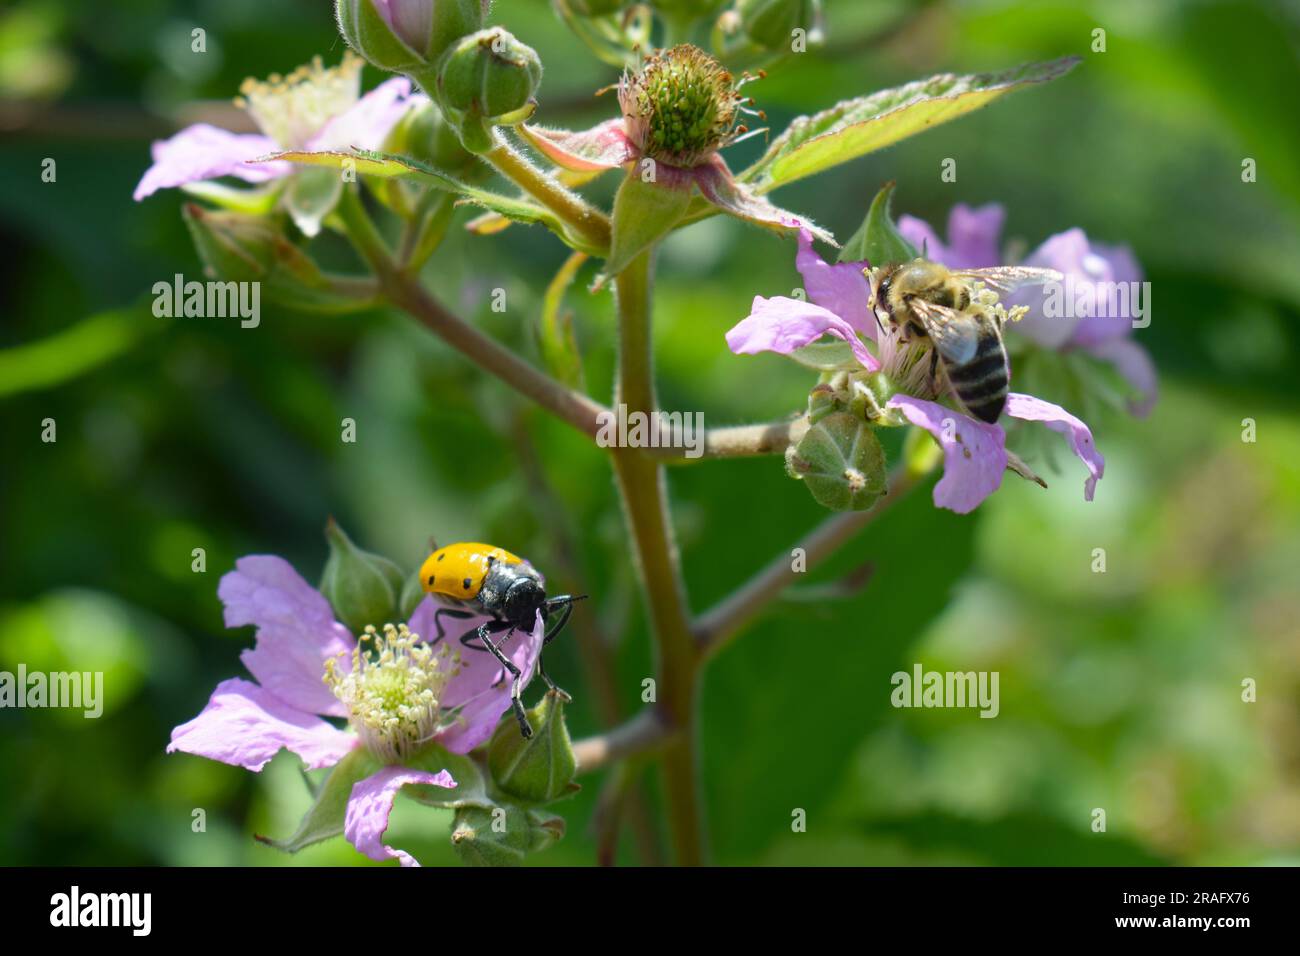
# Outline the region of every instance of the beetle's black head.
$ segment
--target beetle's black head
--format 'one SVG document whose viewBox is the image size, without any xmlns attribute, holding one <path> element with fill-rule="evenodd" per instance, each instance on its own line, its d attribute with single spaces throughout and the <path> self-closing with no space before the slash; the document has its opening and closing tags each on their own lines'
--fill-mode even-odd
<svg viewBox="0 0 1300 956">
<path fill-rule="evenodd" d="M 503 604 L 503 617 L 514 626 L 530 632 L 535 625 L 537 611 L 546 605 L 546 596 L 544 588 L 538 581 L 531 578 L 522 577 L 513 582 L 506 591 Z"/>
</svg>

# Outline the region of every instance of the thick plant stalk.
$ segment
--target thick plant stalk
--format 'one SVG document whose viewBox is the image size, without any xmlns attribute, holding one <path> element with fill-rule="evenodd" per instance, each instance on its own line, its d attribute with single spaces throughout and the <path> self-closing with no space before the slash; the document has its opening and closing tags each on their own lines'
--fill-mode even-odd
<svg viewBox="0 0 1300 956">
<path fill-rule="evenodd" d="M 497 144 L 482 157 L 501 173 L 530 195 L 545 205 L 596 249 L 608 249 L 611 237 L 610 221 L 607 216 L 540 170 L 506 140 L 497 133 Z"/>
<path fill-rule="evenodd" d="M 674 732 L 661 754 L 665 801 L 676 861 L 682 865 L 699 865 L 704 862 L 703 827 L 697 769 L 695 719 L 699 657 L 691 629 L 669 513 L 662 465 L 633 448 L 612 448 L 614 470 L 638 560 L 657 654 L 656 700 L 661 716 L 669 721 Z M 628 411 L 652 415 L 656 411 L 651 322 L 652 249 L 637 256 L 615 280 L 619 320 L 619 363 L 615 402 L 625 405 Z"/>
</svg>

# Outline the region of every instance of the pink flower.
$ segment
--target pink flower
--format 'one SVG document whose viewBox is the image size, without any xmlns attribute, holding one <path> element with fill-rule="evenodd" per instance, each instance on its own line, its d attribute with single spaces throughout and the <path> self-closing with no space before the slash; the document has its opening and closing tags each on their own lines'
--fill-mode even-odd
<svg viewBox="0 0 1300 956">
<path fill-rule="evenodd" d="M 978 421 L 933 400 L 925 355 L 930 347 L 923 342 L 902 343 L 895 329 L 882 334 L 868 307 L 869 287 L 863 272 L 867 262 L 828 264 L 813 251 L 811 234 L 801 234 L 796 265 L 804 279 L 808 302 L 784 297 L 755 297 L 750 314 L 727 333 L 727 344 L 736 355 L 768 351 L 787 355 L 829 333 L 848 342 L 858 363 L 869 373 L 880 372 L 896 391 L 885 404 L 882 424 L 889 424 L 890 415 L 930 432 L 944 451 L 944 475 L 934 488 L 934 504 L 961 513 L 969 513 L 998 488 L 1009 465 L 1021 472 L 1023 467 L 1007 453 L 1003 427 Z M 1028 395 L 1012 393 L 1007 396 L 1006 413 L 1014 418 L 1039 422 L 1064 435 L 1089 472 L 1084 487 L 1084 498 L 1091 501 L 1105 461 L 1096 449 L 1090 430 L 1083 422 L 1060 407 Z"/>
<path fill-rule="evenodd" d="M 372 650 L 363 655 L 353 635 L 335 619 L 327 601 L 282 558 L 257 554 L 238 559 L 235 570 L 223 576 L 218 589 L 228 627 L 256 626 L 255 646 L 240 655 L 256 682 L 234 677 L 219 684 L 201 714 L 174 729 L 167 750 L 195 754 L 258 772 L 283 748 L 296 753 L 310 770 L 334 766 L 358 747 L 365 747 L 383 768 L 354 784 L 347 804 L 344 834 L 363 853 L 374 860 L 399 859 L 403 865 L 416 865 L 413 857 L 382 842 L 394 799 L 402 787 L 413 784 L 452 789 L 458 785 L 449 771 L 431 772 L 406 765 L 438 748 L 464 755 L 490 738 L 502 714 L 511 708 L 511 687 L 502 667 L 484 649 L 461 642 L 487 617 L 437 619 L 444 606 L 426 595 L 406 626 L 386 626 L 382 635 L 368 629 Z M 534 632 L 517 636 L 501 649 L 528 679 L 540 652 L 543 625 L 539 616 Z M 348 729 L 341 729 L 323 718 L 348 718 Z"/>
<path fill-rule="evenodd" d="M 379 149 L 388 133 L 405 112 L 424 97 L 411 95 L 411 81 L 403 77 L 389 80 L 364 96 L 360 96 L 360 72 L 364 61 L 348 51 L 338 67 L 325 69 L 318 58 L 286 77 L 272 76 L 266 83 L 247 79 L 241 88 L 240 104 L 263 131 L 259 134 L 237 134 L 204 123 L 185 128 L 169 139 L 152 145 L 153 164 L 145 172 L 133 195 L 138 202 L 158 191 L 227 176 L 258 184 L 292 175 L 297 168 L 289 162 L 255 162 L 261 158 L 283 150 L 323 151 L 354 148 Z M 309 237 L 319 231 L 320 222 L 333 203 L 313 203 L 310 210 L 291 207 L 296 222 Z"/>
<path fill-rule="evenodd" d="M 1133 340 L 1134 301 L 1127 293 L 1120 301 L 1129 308 L 1107 309 L 1099 306 L 1106 301 L 1106 289 L 1124 286 L 1133 291 L 1142 280 L 1142 271 L 1129 248 L 1091 242 L 1082 229 L 1074 228 L 1052 236 L 1025 258 L 1022 265 L 1055 269 L 1067 278 L 1063 287 L 1067 298 L 1080 296 L 1094 305 L 1081 316 L 1078 309 L 1046 308 L 1049 296 L 1062 293 L 1045 286 L 1024 287 L 1006 298 L 1006 305 L 1026 305 L 1028 314 L 1009 328 L 1046 348 L 1062 351 L 1079 350 L 1111 364 L 1141 397 L 1130 403 L 1132 413 L 1141 417 L 1149 413 L 1157 397 L 1157 375 L 1149 353 Z M 928 258 L 953 268 L 982 268 L 1004 263 L 997 244 L 1006 214 L 998 203 L 972 209 L 960 203 L 950 213 L 947 245 L 942 242 L 927 222 L 905 215 L 899 218 L 899 231 Z"/>
</svg>

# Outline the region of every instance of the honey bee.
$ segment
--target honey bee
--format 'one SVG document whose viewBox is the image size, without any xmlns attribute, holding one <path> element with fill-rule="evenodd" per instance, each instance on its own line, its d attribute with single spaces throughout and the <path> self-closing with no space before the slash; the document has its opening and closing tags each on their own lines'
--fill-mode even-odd
<svg viewBox="0 0 1300 956">
<path fill-rule="evenodd" d="M 906 263 L 885 266 L 868 272 L 871 291 L 870 307 L 880 323 L 882 312 L 906 342 L 913 338 L 927 338 L 932 345 L 930 370 L 931 382 L 935 385 L 938 366 L 942 364 L 950 392 L 966 412 L 983 422 L 995 423 L 1005 407 L 1010 377 L 1009 362 L 1001 333 L 1007 311 L 998 303 L 998 293 L 1008 292 L 1021 284 L 1060 281 L 1063 277 L 1055 270 L 1024 267 L 1000 267 L 954 271 L 934 261 L 918 258 Z"/>
</svg>

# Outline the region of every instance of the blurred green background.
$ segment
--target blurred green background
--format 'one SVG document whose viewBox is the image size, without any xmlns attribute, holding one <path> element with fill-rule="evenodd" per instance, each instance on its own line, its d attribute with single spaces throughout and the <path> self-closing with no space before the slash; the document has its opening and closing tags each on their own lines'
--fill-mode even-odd
<svg viewBox="0 0 1300 956">
<path fill-rule="evenodd" d="M 1031 245 L 1076 224 L 1098 241 L 1131 244 L 1153 287 L 1153 323 L 1139 335 L 1160 366 L 1162 398 L 1147 421 L 1091 410 L 1090 424 L 1108 464 L 1094 504 L 1081 501 L 1082 469 L 1064 454 L 1047 492 L 1013 478 L 971 517 L 937 511 L 920 490 L 811 577 L 827 582 L 870 560 L 875 574 L 858 595 L 831 603 L 781 602 L 714 662 L 704 678 L 701 757 L 714 860 L 730 864 L 1294 864 L 1300 861 L 1300 428 L 1295 389 L 1300 299 L 1300 187 L 1296 5 L 1265 2 L 837 2 L 828 4 L 826 48 L 788 59 L 750 89 L 778 131 L 796 114 L 936 72 L 986 70 L 1078 52 L 1085 60 L 1070 76 L 778 193 L 778 200 L 848 237 L 882 181 L 898 180 L 895 208 L 942 226 L 953 203 L 1005 202 L 1008 234 Z M 614 650 L 622 710 L 635 710 L 651 654 L 606 457 L 395 312 L 329 319 L 265 307 L 257 330 L 226 320 L 156 320 L 148 313 L 152 283 L 199 271 L 173 192 L 131 202 L 151 141 L 200 116 L 235 121 L 229 102 L 240 81 L 342 53 L 325 0 L 13 0 L 0 9 L 0 403 L 0 670 L 104 670 L 107 704 L 99 721 L 68 711 L 0 710 L 0 864 L 281 864 L 366 862 L 340 838 L 290 859 L 253 842 L 251 833 L 288 834 L 309 800 L 292 757 L 283 753 L 261 776 L 164 749 L 171 727 L 196 714 L 252 635 L 223 629 L 216 581 L 242 553 L 278 552 L 315 582 L 325 558 L 324 521 L 334 514 L 362 544 L 413 567 L 430 537 L 494 541 L 532 558 L 558 587 L 593 593 L 574 622 Z M 721 338 L 757 295 L 787 294 L 798 282 L 791 243 L 718 217 L 677 234 L 661 253 L 656 327 L 662 402 L 720 425 L 779 417 L 802 405 L 808 376 L 774 356 L 734 358 Z M 674 468 L 670 486 L 693 608 L 704 610 L 825 515 L 772 457 Z M 566 250 L 542 229 L 515 227 L 492 238 L 454 233 L 425 272 L 438 297 L 502 341 L 535 359 L 531 323 Z M 570 127 L 611 115 L 613 98 L 591 99 L 617 72 L 594 61 L 540 1 L 513 0 L 492 15 L 543 54 L 540 121 Z M 889 675 L 919 662 L 932 669 L 1000 671 L 1001 714 L 891 708 Z M 613 339 L 610 295 L 586 293 L 590 264 L 569 296 L 593 396 L 609 399 Z M 452 862 L 444 816 L 400 801 L 390 840 L 428 863 Z M 570 835 L 535 863 L 591 863 L 597 776 L 562 811 Z M 600 730 L 577 638 L 556 649 L 550 671 L 575 694 L 574 736 Z M 328 262 L 352 262 L 344 242 L 326 235 L 313 248 Z M 761 138 L 728 153 L 737 169 L 763 149 Z M 339 443 L 340 418 L 357 419 L 358 443 Z M 207 29 L 208 53 L 189 52 L 193 27 Z M 939 181 L 944 157 L 958 159 L 957 183 Z M 190 571 L 192 548 L 207 549 L 207 574 Z M 1257 160 L 1258 182 L 1241 182 L 1242 158 Z M 57 160 L 57 183 L 40 182 L 43 158 Z M 39 440 L 44 418 L 57 420 L 57 444 Z M 1241 702 L 1242 679 L 1258 681 L 1258 702 Z M 508 311 L 489 310 L 494 287 L 507 289 Z M 1107 810 L 1107 833 L 1091 832 L 1093 807 Z M 1107 29 L 1107 52 L 1090 52 L 1096 26 Z M 1107 549 L 1107 573 L 1090 571 L 1096 547 Z M 206 810 L 207 832 L 191 832 L 192 809 Z M 1242 419 L 1256 420 L 1258 441 L 1241 441 Z M 793 810 L 807 811 L 807 833 L 791 832 Z M 619 860 L 642 859 L 625 837 Z"/>
</svg>

